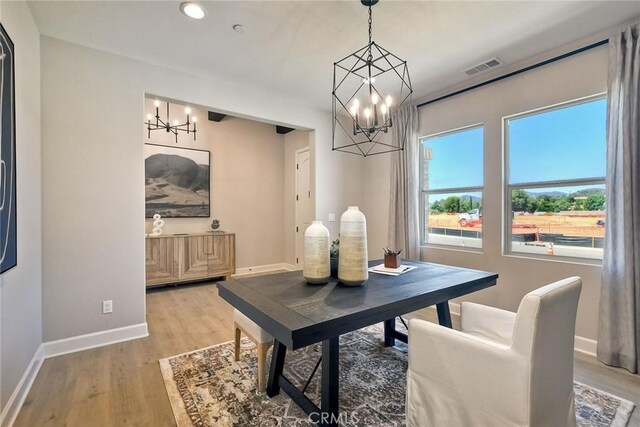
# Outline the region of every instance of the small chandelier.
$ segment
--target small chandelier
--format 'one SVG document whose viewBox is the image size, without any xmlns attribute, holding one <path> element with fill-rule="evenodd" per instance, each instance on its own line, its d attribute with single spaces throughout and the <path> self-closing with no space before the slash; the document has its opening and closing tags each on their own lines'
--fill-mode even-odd
<svg viewBox="0 0 640 427">
<path fill-rule="evenodd" d="M 197 131 L 196 126 L 197 117 L 190 117 L 191 109 L 187 107 L 185 110 L 186 116 L 186 122 L 181 124 L 176 119 L 171 124 L 169 112 L 169 102 L 166 103 L 166 121 L 164 121 L 160 118 L 159 113 L 160 101 L 154 101 L 155 111 L 155 122 L 152 121 L 153 118 L 151 114 L 147 114 L 147 120 L 146 122 L 149 139 L 151 135 L 151 131 L 160 130 L 164 130 L 168 133 L 174 133 L 176 144 L 178 141 L 178 132 L 185 132 L 188 134 L 192 133 L 194 141 L 196 140 L 196 135 Z"/>
<path fill-rule="evenodd" d="M 402 141 L 399 146 L 393 143 L 388 132 L 400 107 L 411 103 L 412 90 L 407 63 L 382 47 L 372 40 L 372 8 L 379 0 L 361 0 L 362 4 L 368 8 L 368 44 L 334 64 L 332 113 L 333 117 L 333 149 L 363 156 L 386 153 L 405 149 Z M 339 140 L 338 135 L 348 136 Z"/>
</svg>

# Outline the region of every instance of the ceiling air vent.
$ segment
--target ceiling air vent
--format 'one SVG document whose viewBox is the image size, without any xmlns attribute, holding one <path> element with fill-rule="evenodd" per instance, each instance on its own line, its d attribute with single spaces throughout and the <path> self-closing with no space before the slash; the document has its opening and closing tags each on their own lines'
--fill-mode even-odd
<svg viewBox="0 0 640 427">
<path fill-rule="evenodd" d="M 473 66 L 463 71 L 468 75 L 474 75 L 478 73 L 498 66 L 503 63 L 499 58 L 495 57 Z"/>
</svg>

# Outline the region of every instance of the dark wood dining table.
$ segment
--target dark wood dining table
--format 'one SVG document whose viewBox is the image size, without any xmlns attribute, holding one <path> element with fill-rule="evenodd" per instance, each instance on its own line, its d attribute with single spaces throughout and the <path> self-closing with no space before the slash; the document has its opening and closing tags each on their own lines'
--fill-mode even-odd
<svg viewBox="0 0 640 427">
<path fill-rule="evenodd" d="M 344 285 L 333 278 L 325 285 L 308 284 L 303 277 L 302 271 L 297 271 L 244 278 L 240 277 L 217 283 L 219 295 L 274 337 L 274 345 L 266 393 L 272 398 L 282 390 L 320 425 L 338 425 L 339 415 L 339 336 L 379 322 L 384 322 L 384 345 L 393 346 L 396 339 L 407 343 L 407 335 L 395 329 L 396 317 L 436 304 L 439 323 L 447 328 L 452 326 L 448 301 L 497 284 L 498 273 L 494 273 L 452 266 L 416 261 L 402 261 L 403 266 L 413 266 L 417 268 L 397 276 L 369 273 L 369 279 L 364 285 L 355 287 Z M 321 402 L 319 406 L 310 399 L 283 374 L 286 351 L 297 349 L 322 342 Z M 382 261 L 370 261 L 370 266 L 379 265 Z"/>
</svg>

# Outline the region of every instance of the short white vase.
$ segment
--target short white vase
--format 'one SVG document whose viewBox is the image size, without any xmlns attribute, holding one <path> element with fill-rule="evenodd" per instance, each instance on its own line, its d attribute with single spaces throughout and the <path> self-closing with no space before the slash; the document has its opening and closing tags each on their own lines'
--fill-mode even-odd
<svg viewBox="0 0 640 427">
<path fill-rule="evenodd" d="M 365 215 L 360 211 L 357 206 L 350 206 L 342 215 L 340 221 L 340 248 L 338 270 L 338 279 L 344 284 L 350 286 L 356 286 L 361 285 L 368 280 L 368 263 L 367 244 L 366 221 Z"/>
<path fill-rule="evenodd" d="M 311 225 L 305 230 L 304 237 L 304 249 L 303 276 L 308 283 L 317 284 L 327 283 L 330 276 L 330 243 L 329 230 L 323 225 L 321 221 L 313 221 Z"/>
</svg>

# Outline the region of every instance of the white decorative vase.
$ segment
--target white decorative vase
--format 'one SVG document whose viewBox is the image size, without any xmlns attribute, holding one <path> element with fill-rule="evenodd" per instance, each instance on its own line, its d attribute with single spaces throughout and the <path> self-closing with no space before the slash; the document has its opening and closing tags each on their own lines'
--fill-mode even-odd
<svg viewBox="0 0 640 427">
<path fill-rule="evenodd" d="M 323 225 L 321 221 L 313 221 L 311 225 L 305 230 L 304 237 L 304 251 L 303 276 L 308 283 L 317 284 L 327 283 L 330 276 L 330 243 L 329 230 Z"/>
<path fill-rule="evenodd" d="M 368 263 L 367 244 L 366 219 L 363 213 L 359 210 L 357 206 L 351 206 L 342 215 L 340 221 L 340 248 L 338 270 L 338 278 L 343 284 L 351 286 L 357 286 L 365 283 L 368 279 Z"/>
</svg>

